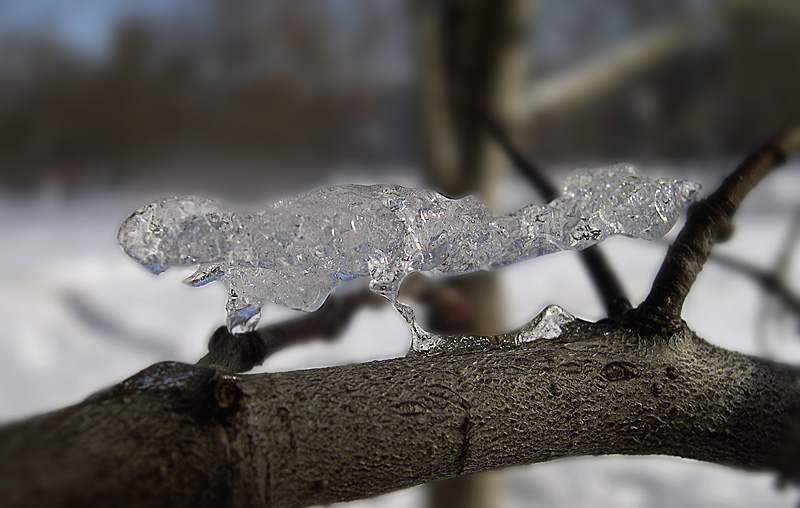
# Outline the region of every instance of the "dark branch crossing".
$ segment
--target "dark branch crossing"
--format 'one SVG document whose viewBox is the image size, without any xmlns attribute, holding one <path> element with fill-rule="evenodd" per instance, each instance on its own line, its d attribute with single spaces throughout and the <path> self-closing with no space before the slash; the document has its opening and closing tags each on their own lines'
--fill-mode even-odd
<svg viewBox="0 0 800 508">
<path fill-rule="evenodd" d="M 594 283 L 594 287 L 599 293 L 608 316 L 613 317 L 630 310 L 632 306 L 610 264 L 598 246 L 592 246 L 579 252 L 579 256 Z M 499 123 L 488 115 L 484 115 L 484 122 L 489 132 L 506 154 L 516 170 L 520 172 L 541 195 L 546 202 L 557 198 L 560 194 L 558 189 L 539 167 L 529 161 L 515 146 Z"/>
</svg>

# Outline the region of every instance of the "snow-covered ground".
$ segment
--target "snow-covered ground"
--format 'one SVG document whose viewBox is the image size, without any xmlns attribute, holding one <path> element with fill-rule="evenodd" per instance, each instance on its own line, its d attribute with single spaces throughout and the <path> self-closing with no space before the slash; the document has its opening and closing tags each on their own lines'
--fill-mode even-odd
<svg viewBox="0 0 800 508">
<path fill-rule="evenodd" d="M 67 202 L 52 198 L 22 199 L 10 194 L 0 195 L 0 266 L 5 267 L 0 289 L 0 380 L 0 423 L 68 405 L 163 359 L 193 362 L 204 354 L 208 335 L 224 321 L 224 288 L 214 284 L 195 290 L 179 283 L 191 270 L 170 270 L 157 279 L 122 254 L 115 242 L 116 228 L 129 212 L 156 197 L 128 191 L 83 197 Z M 501 506 L 640 507 L 681 506 L 796 506 L 798 490 L 776 490 L 774 475 L 745 473 L 718 466 L 667 457 L 603 457 L 564 460 L 506 471 L 502 480 L 507 486 Z M 700 335 L 719 345 L 752 354 L 764 354 L 756 339 L 766 302 L 759 288 L 750 280 L 713 263 L 704 270 L 687 303 L 685 318 Z M 524 323 L 548 304 L 559 304 L 577 316 L 588 319 L 601 318 L 601 307 L 577 258 L 571 253 L 561 253 L 502 269 L 508 328 Z M 407 350 L 409 338 L 403 320 L 389 307 L 360 311 L 338 342 L 307 344 L 276 353 L 260 370 L 271 371 L 316 367 L 400 356 Z M 737 217 L 737 235 L 718 250 L 760 267 L 771 268 L 800 200 L 800 166 L 778 171 L 751 194 Z M 666 249 L 666 245 L 613 237 L 602 246 L 636 303 L 644 297 Z M 348 505 L 378 507 L 418 506 L 424 502 L 424 486 Z M 800 363 L 800 331 L 796 320 L 787 320 L 789 338 L 771 346 L 783 361 Z M 522 205 L 534 195 L 513 180 L 507 187 L 505 203 Z M 790 276 L 794 289 L 800 293 L 800 248 L 795 248 Z M 293 311 L 267 307 L 261 323 L 287 318 Z M 649 170 L 650 176 L 670 176 L 656 170 Z"/>
</svg>

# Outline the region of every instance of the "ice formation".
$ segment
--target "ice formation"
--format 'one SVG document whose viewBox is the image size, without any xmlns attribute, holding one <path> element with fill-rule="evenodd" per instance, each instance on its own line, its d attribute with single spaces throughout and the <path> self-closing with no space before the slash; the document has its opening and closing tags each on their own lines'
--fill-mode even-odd
<svg viewBox="0 0 800 508">
<path fill-rule="evenodd" d="M 414 351 L 421 353 L 441 353 L 456 352 L 468 350 L 512 347 L 542 339 L 552 339 L 561 336 L 567 328 L 578 321 L 574 316 L 558 305 L 550 305 L 523 327 L 516 331 L 504 334 L 491 336 L 480 336 L 437 334 L 428 332 L 421 328 L 415 320 L 411 321 Z"/>
<path fill-rule="evenodd" d="M 351 279 L 368 278 L 371 290 L 388 298 L 416 330 L 412 310 L 395 299 L 404 276 L 417 271 L 437 277 L 496 267 L 558 251 L 584 249 L 615 233 L 650 240 L 663 236 L 675 223 L 682 208 L 696 197 L 700 186 L 689 181 L 652 180 L 639 174 L 627 163 L 602 168 L 577 170 L 567 178 L 563 195 L 544 206 L 533 205 L 497 217 L 474 196 L 453 200 L 432 191 L 389 185 L 346 185 L 319 189 L 276 202 L 258 213 L 236 213 L 223 209 L 216 201 L 189 196 L 160 199 L 131 214 L 120 226 L 117 239 L 126 253 L 157 275 L 171 266 L 199 265 L 198 270 L 184 281 L 196 287 L 220 279 L 228 286 L 228 327 L 234 334 L 251 330 L 258 324 L 261 307 L 268 302 L 306 311 L 317 310 L 336 285 Z M 413 333 L 415 351 L 431 348 L 422 330 Z"/>
</svg>

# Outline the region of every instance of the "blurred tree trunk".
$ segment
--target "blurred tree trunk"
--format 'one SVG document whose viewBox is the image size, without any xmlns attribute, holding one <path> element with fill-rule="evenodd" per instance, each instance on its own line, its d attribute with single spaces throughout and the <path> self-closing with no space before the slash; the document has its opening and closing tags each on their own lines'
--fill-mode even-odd
<svg viewBox="0 0 800 508">
<path fill-rule="evenodd" d="M 453 198 L 475 193 L 490 208 L 496 207 L 498 187 L 507 166 L 506 159 L 489 137 L 484 120 L 484 114 L 504 123 L 511 117 L 510 108 L 520 89 L 526 72 L 525 36 L 532 0 L 419 0 L 414 13 L 418 39 L 420 128 L 423 157 L 428 176 L 437 190 Z M 501 291 L 495 273 L 479 272 L 450 282 L 465 295 L 470 311 L 464 322 L 454 323 L 450 318 L 445 324 L 432 315 L 432 326 L 448 332 L 498 333 L 503 320 Z M 486 507 L 499 505 L 501 486 L 500 473 L 485 473 L 480 475 L 457 478 L 432 484 L 431 503 L 433 507 Z"/>
</svg>

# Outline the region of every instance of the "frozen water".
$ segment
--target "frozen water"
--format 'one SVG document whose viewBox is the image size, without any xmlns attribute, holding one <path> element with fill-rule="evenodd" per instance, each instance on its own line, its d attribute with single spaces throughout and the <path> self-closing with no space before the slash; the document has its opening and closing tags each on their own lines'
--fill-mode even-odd
<svg viewBox="0 0 800 508">
<path fill-rule="evenodd" d="M 235 213 L 225 210 L 215 201 L 189 196 L 160 199 L 131 214 L 120 227 L 117 239 L 126 253 L 157 275 L 171 266 L 200 265 L 185 282 L 197 286 L 221 279 L 229 288 L 228 328 L 236 334 L 256 327 L 263 303 L 270 302 L 305 311 L 317 310 L 336 285 L 351 279 L 368 278 L 371 289 L 391 300 L 415 330 L 413 312 L 395 300 L 401 283 L 406 274 L 419 271 L 437 277 L 496 267 L 558 251 L 584 249 L 615 233 L 649 240 L 663 236 L 675 223 L 682 208 L 696 197 L 700 186 L 688 181 L 652 180 L 639 174 L 627 163 L 602 168 L 577 170 L 567 178 L 563 196 L 544 206 L 532 205 L 498 218 L 474 196 L 453 200 L 429 190 L 412 189 L 394 185 L 348 185 L 323 188 L 276 202 L 258 213 Z"/>
<path fill-rule="evenodd" d="M 541 339 L 553 339 L 559 337 L 566 329 L 570 325 L 577 321 L 575 317 L 558 305 L 550 305 L 527 324 L 515 332 L 491 336 L 450 335 L 430 333 L 421 328 L 413 318 L 407 318 L 411 324 L 413 350 L 419 353 L 436 353 L 519 346 L 519 345 Z"/>
<path fill-rule="evenodd" d="M 560 306 L 555 305 L 551 305 L 546 308 L 527 325 L 520 330 L 516 335 L 515 340 L 515 344 L 520 344 L 539 339 L 551 339 L 556 338 L 563 333 L 564 328 L 575 321 L 575 317 Z"/>
</svg>

